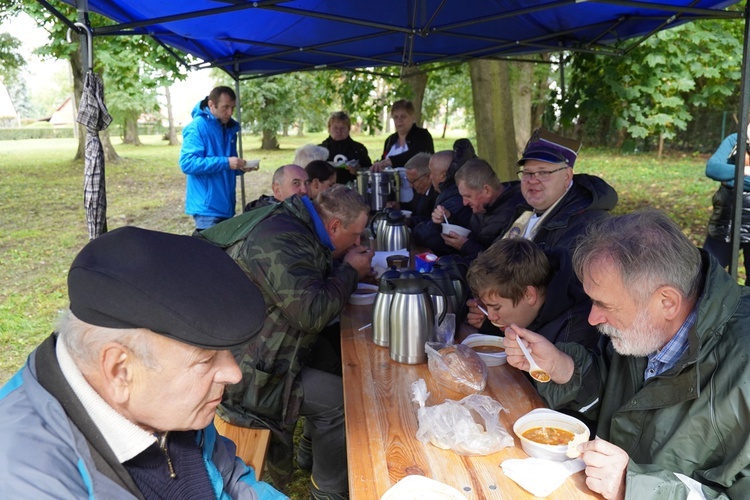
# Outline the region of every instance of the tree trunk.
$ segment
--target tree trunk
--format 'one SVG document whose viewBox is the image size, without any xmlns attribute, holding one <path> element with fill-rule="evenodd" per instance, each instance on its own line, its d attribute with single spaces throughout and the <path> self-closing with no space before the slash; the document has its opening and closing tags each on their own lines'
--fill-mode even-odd
<svg viewBox="0 0 750 500">
<path fill-rule="evenodd" d="M 111 142 L 110 137 L 109 128 L 99 132 L 99 136 L 102 143 L 104 153 L 105 157 L 105 164 L 117 163 L 121 161 L 121 159 L 115 150 Z"/>
<path fill-rule="evenodd" d="M 658 149 L 657 158 L 660 159 L 662 158 L 664 147 L 664 137 L 663 133 L 659 133 L 658 145 Z"/>
<path fill-rule="evenodd" d="M 515 134 L 515 142 L 519 158 L 532 132 L 532 102 L 534 63 L 515 62 L 511 63 L 511 88 L 513 108 L 513 114 Z"/>
<path fill-rule="evenodd" d="M 81 62 L 81 47 L 78 43 L 76 51 L 69 56 L 69 62 L 71 66 L 71 71 L 73 78 L 73 84 L 75 104 L 76 110 L 79 107 L 83 90 L 83 70 Z M 78 147 L 75 155 L 74 160 L 84 160 L 85 152 L 86 128 L 77 123 L 73 125 L 78 127 Z"/>
<path fill-rule="evenodd" d="M 450 100 L 446 99 L 445 113 L 444 118 L 443 130 L 441 138 L 445 138 L 447 130 L 450 111 Z"/>
<path fill-rule="evenodd" d="M 546 67 L 548 71 L 543 71 L 539 68 L 532 66 L 532 74 L 531 79 L 535 81 L 532 86 L 531 107 L 531 131 L 543 125 L 543 116 L 549 103 L 548 97 L 549 89 L 549 81 L 551 70 L 551 65 L 540 65 L 542 68 Z M 542 53 L 541 58 L 545 61 L 549 61 L 550 57 L 548 53 Z"/>
<path fill-rule="evenodd" d="M 262 140 L 261 149 L 268 150 L 274 150 L 279 149 L 279 145 L 276 134 L 276 130 L 263 130 L 262 135 Z"/>
<path fill-rule="evenodd" d="M 302 121 L 298 122 L 297 137 L 304 137 L 304 122 Z"/>
<path fill-rule="evenodd" d="M 129 118 L 125 118 L 124 129 L 123 144 L 131 144 L 137 146 L 143 145 L 139 138 L 137 127 L 137 122 L 135 119 L 127 117 Z"/>
<path fill-rule="evenodd" d="M 408 85 L 412 90 L 412 97 L 411 101 L 415 109 L 415 123 L 419 126 L 423 126 L 422 119 L 422 104 L 428 79 L 428 75 L 415 67 L 406 67 L 402 73 L 402 81 Z"/>
<path fill-rule="evenodd" d="M 174 117 L 172 104 L 171 99 L 171 94 L 169 86 L 165 86 L 165 92 L 167 109 L 168 117 L 168 131 L 167 138 L 169 146 L 179 145 L 179 141 L 176 135 L 176 131 L 174 121 Z"/>
<path fill-rule="evenodd" d="M 69 60 L 71 67 L 73 78 L 73 83 L 76 105 L 76 109 L 79 109 L 83 90 L 84 79 L 80 45 L 79 43 L 75 52 L 70 55 Z M 111 143 L 109 136 L 109 132 L 106 130 L 99 133 L 105 156 L 105 162 L 119 162 L 120 158 Z M 78 148 L 74 160 L 83 160 L 85 156 L 86 129 L 82 126 L 78 125 L 79 129 L 78 144 Z"/>
<path fill-rule="evenodd" d="M 510 92 L 508 62 L 484 59 L 479 59 L 469 62 L 472 86 L 477 148 L 478 155 L 490 163 L 501 180 L 507 181 L 515 178 L 516 167 L 515 163 L 517 159 L 513 121 L 513 110 Z"/>
</svg>

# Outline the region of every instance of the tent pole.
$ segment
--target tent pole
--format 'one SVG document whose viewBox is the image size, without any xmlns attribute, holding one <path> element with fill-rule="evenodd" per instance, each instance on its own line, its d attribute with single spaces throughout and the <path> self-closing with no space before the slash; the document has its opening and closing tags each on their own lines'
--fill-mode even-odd
<svg viewBox="0 0 750 500">
<path fill-rule="evenodd" d="M 747 138 L 748 110 L 750 106 L 750 89 L 748 88 L 750 76 L 750 67 L 748 67 L 748 60 L 750 49 L 750 4 L 746 4 L 744 15 L 745 21 L 742 66 L 741 91 L 741 99 L 737 148 L 737 162 L 735 166 L 734 195 L 734 201 L 732 219 L 731 246 L 731 259 L 729 273 L 736 281 L 738 273 L 740 239 L 742 219 L 745 155 L 747 151 L 746 142 Z"/>
<path fill-rule="evenodd" d="M 235 93 L 237 97 L 237 115 L 240 126 L 240 130 L 238 138 L 238 144 L 239 156 L 244 159 L 243 144 L 242 110 L 240 90 L 239 69 L 236 64 L 235 71 Z M 241 198 L 241 206 L 243 210 L 246 204 L 245 179 L 244 171 L 240 176 Z"/>
<path fill-rule="evenodd" d="M 78 17 L 78 23 L 75 23 L 76 26 L 82 29 L 80 37 L 81 43 L 83 74 L 85 75 L 89 70 L 93 70 L 93 45 L 92 41 L 93 37 L 89 17 L 88 0 L 80 0 L 76 2 Z"/>
</svg>

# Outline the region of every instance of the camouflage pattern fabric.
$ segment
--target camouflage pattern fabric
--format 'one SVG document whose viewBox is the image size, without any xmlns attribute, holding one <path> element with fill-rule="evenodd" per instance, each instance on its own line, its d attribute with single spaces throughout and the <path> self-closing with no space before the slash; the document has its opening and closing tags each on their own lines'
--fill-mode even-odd
<svg viewBox="0 0 750 500">
<path fill-rule="evenodd" d="M 265 300 L 267 317 L 260 332 L 250 343 L 234 352 L 243 374 L 242 382 L 228 387 L 222 406 L 223 413 L 240 425 L 244 422 L 261 420 L 270 428 L 281 431 L 292 428 L 297 419 L 303 392 L 296 379 L 307 359 L 318 334 L 340 313 L 357 286 L 358 276 L 356 270 L 347 264 L 334 263 L 330 250 L 320 242 L 314 230 L 310 214 L 300 199 L 295 196 L 284 202 L 266 218 L 256 225 L 242 241 L 238 241 L 227 250 L 262 292 Z"/>
</svg>

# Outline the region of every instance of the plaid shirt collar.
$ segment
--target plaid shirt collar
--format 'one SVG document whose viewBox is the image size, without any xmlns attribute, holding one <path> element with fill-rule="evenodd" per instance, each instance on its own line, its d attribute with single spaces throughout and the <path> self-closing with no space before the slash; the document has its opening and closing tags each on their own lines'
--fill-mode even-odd
<svg viewBox="0 0 750 500">
<path fill-rule="evenodd" d="M 660 350 L 648 356 L 648 364 L 644 373 L 644 382 L 673 368 L 686 351 L 689 345 L 688 334 L 696 322 L 697 316 L 698 302 L 695 306 L 673 338 Z"/>
</svg>

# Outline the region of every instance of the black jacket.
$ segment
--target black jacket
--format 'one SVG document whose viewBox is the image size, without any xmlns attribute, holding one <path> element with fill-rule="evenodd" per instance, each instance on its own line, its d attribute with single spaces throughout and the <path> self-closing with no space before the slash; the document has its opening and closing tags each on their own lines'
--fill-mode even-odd
<svg viewBox="0 0 750 500">
<path fill-rule="evenodd" d="M 431 186 L 426 194 L 420 194 L 414 191 L 414 196 L 411 201 L 401 204 L 401 208 L 412 211 L 412 215 L 408 221 L 409 227 L 413 227 L 420 223 L 431 219 L 431 215 L 434 210 L 435 204 L 439 193 Z"/>
<path fill-rule="evenodd" d="M 336 160 L 338 155 L 340 160 L 347 161 L 357 159 L 359 162 L 358 168 L 369 168 L 372 164 L 367 148 L 362 144 L 353 140 L 350 136 L 343 140 L 339 141 L 334 141 L 330 136 L 319 145 L 328 149 L 329 153 L 328 162 Z M 349 172 L 346 167 L 336 167 L 337 179 L 337 183 L 342 184 L 347 184 L 348 182 L 356 180 L 356 176 Z"/>
<path fill-rule="evenodd" d="M 730 237 L 732 224 L 732 210 L 734 203 L 734 198 L 735 194 L 734 189 L 722 184 L 712 197 L 712 204 L 713 208 L 708 225 L 708 235 L 712 238 L 722 241 L 728 242 Z M 750 191 L 744 191 L 742 197 L 743 202 L 741 219 L 740 234 L 740 239 L 741 243 L 750 243 Z"/>
<path fill-rule="evenodd" d="M 463 204 L 463 200 L 459 192 L 455 182 L 448 184 L 441 182 L 441 191 L 437 197 L 434 206 L 441 205 L 445 207 L 451 214 L 448 221 L 452 224 L 456 224 L 468 228 L 472 213 L 471 209 Z M 455 253 L 455 249 L 446 245 L 441 236 L 442 228 L 440 224 L 433 223 L 430 216 L 429 219 L 416 225 L 412 233 L 413 238 L 416 244 L 427 247 L 434 253 L 440 256 Z"/>
<path fill-rule="evenodd" d="M 586 174 L 575 174 L 573 178 L 573 184 L 562 200 L 548 217 L 544 219 L 533 240 L 543 250 L 561 247 L 567 248 L 571 253 L 575 247 L 577 237 L 585 232 L 586 227 L 591 223 L 603 217 L 616 206 L 618 199 L 617 193 L 609 184 L 599 177 Z M 517 208 L 514 221 L 525 211 L 534 210 L 531 206 L 524 203 Z"/>
<path fill-rule="evenodd" d="M 591 350 L 596 349 L 600 336 L 598 329 L 587 322 L 591 307 L 591 302 L 588 296 L 584 293 L 582 285 L 574 273 L 570 256 L 566 249 L 554 249 L 545 252 L 550 262 L 553 275 L 547 288 L 545 301 L 537 316 L 527 328 L 543 336 L 553 343 L 562 342 L 573 342 L 578 343 Z M 480 331 L 489 334 L 501 335 L 501 331 L 486 319 Z"/>
<path fill-rule="evenodd" d="M 408 151 L 390 157 L 393 168 L 404 167 L 407 161 L 419 153 L 434 153 L 434 146 L 432 137 L 428 130 L 421 128 L 414 124 L 406 136 L 406 143 L 408 146 Z M 398 141 L 398 133 L 394 133 L 385 140 L 383 153 L 380 159 L 385 159 L 392 146 Z"/>
<path fill-rule="evenodd" d="M 259 198 L 248 203 L 247 203 L 243 209 L 243 213 L 251 210 L 257 208 L 271 205 L 275 205 L 279 203 L 273 196 L 267 195 L 261 195 Z"/>
<path fill-rule="evenodd" d="M 484 214 L 472 214 L 468 227 L 472 232 L 468 239 L 459 251 L 460 255 L 466 259 L 469 263 L 475 259 L 480 252 L 488 248 L 497 238 L 502 236 L 514 221 L 514 216 L 518 205 L 525 202 L 520 189 L 520 180 L 503 184 L 503 191 L 493 203 L 487 207 Z"/>
</svg>

